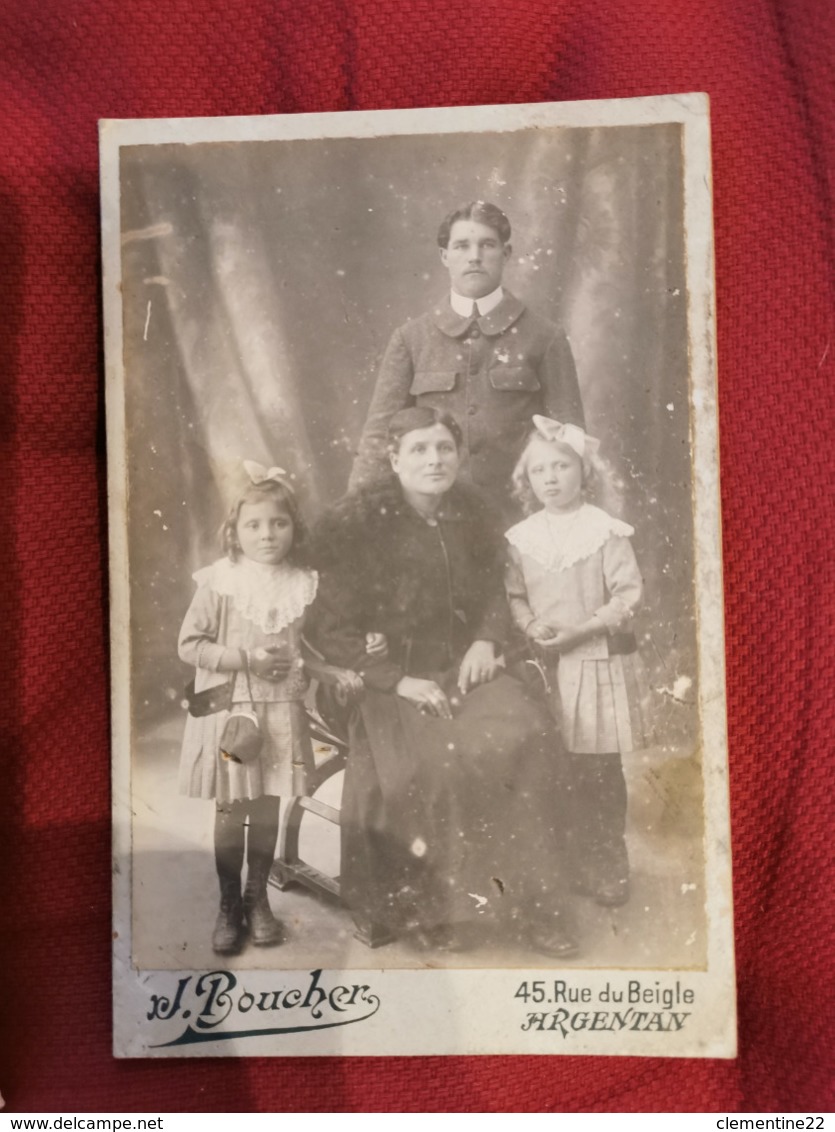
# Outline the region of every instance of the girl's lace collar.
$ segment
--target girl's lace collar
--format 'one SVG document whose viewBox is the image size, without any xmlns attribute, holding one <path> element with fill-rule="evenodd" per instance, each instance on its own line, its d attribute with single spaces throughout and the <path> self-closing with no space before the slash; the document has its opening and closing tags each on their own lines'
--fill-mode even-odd
<svg viewBox="0 0 835 1132">
<path fill-rule="evenodd" d="M 564 570 L 591 556 L 603 547 L 611 536 L 631 537 L 635 532 L 632 527 L 597 507 L 584 503 L 576 511 L 554 516 L 543 509 L 510 528 L 505 536 L 509 543 L 523 554 L 533 559 L 545 568 Z"/>
<path fill-rule="evenodd" d="M 219 595 L 228 597 L 239 614 L 252 622 L 267 634 L 278 633 L 298 619 L 312 602 L 317 592 L 318 578 L 316 571 L 296 567 L 283 562 L 276 565 L 260 564 L 241 556 L 235 563 L 225 557 L 196 572 L 193 576 L 198 585 L 205 585 Z"/>
</svg>

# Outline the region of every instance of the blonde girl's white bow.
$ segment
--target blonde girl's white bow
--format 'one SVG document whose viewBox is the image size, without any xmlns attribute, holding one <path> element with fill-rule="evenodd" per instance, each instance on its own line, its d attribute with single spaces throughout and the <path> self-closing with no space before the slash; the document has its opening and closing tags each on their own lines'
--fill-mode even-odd
<svg viewBox="0 0 835 1132">
<path fill-rule="evenodd" d="M 545 440 L 560 442 L 568 446 L 584 461 L 591 460 L 596 454 L 599 448 L 599 440 L 590 436 L 580 427 L 569 423 L 565 424 L 540 415 L 533 415 L 533 423 L 536 430 Z"/>
<path fill-rule="evenodd" d="M 288 478 L 287 472 L 282 468 L 275 466 L 268 468 L 255 461 L 247 460 L 243 460 L 243 466 L 253 484 L 258 485 L 267 481 L 272 480 L 279 483 L 285 483 Z"/>
</svg>

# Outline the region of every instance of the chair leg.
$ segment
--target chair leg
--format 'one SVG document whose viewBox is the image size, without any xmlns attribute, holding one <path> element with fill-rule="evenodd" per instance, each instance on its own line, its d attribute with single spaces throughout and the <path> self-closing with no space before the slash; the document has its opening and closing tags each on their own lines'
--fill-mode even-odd
<svg viewBox="0 0 835 1132">
<path fill-rule="evenodd" d="M 375 949 L 391 942 L 396 938 L 390 930 L 378 924 L 362 919 L 355 919 L 355 926 L 354 937 L 370 949 Z"/>
<path fill-rule="evenodd" d="M 273 864 L 269 878 L 269 884 L 280 891 L 284 891 L 298 882 L 296 880 L 283 865 L 279 858 Z"/>
<path fill-rule="evenodd" d="M 297 882 L 292 869 L 300 863 L 299 848 L 299 841 L 301 822 L 304 815 L 304 810 L 296 796 L 288 800 L 280 831 L 278 850 L 278 856 L 273 866 L 270 881 L 283 891 Z"/>
</svg>

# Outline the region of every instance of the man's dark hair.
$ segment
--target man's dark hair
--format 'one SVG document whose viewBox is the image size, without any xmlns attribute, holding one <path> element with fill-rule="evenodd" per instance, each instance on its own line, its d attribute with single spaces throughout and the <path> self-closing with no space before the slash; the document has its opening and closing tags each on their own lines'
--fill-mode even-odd
<svg viewBox="0 0 835 1132">
<path fill-rule="evenodd" d="M 452 226 L 459 220 L 471 220 L 485 225 L 495 230 L 503 244 L 509 243 L 511 235 L 511 225 L 506 215 L 496 206 L 488 201 L 476 200 L 464 204 L 447 215 L 442 222 L 438 230 L 437 241 L 439 248 L 448 248 Z"/>
</svg>

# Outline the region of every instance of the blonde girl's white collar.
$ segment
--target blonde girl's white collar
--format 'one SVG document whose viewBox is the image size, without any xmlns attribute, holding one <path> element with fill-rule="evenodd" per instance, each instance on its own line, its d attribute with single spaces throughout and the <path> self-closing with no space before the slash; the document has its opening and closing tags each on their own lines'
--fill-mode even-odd
<svg viewBox="0 0 835 1132">
<path fill-rule="evenodd" d="M 234 563 L 228 558 L 221 558 L 209 566 L 197 571 L 193 576 L 199 586 L 206 586 L 216 593 L 229 599 L 239 614 L 250 621 L 267 634 L 278 633 L 301 617 L 305 610 L 313 601 L 317 592 L 318 576 L 315 571 L 296 567 L 284 562 L 275 565 L 261 564 L 241 556 Z"/>
<path fill-rule="evenodd" d="M 531 558 L 547 569 L 566 569 L 596 553 L 612 536 L 631 537 L 635 530 L 628 524 L 585 502 L 575 511 L 560 515 L 551 515 L 544 508 L 509 529 L 504 537 L 521 553 Z"/>
</svg>

